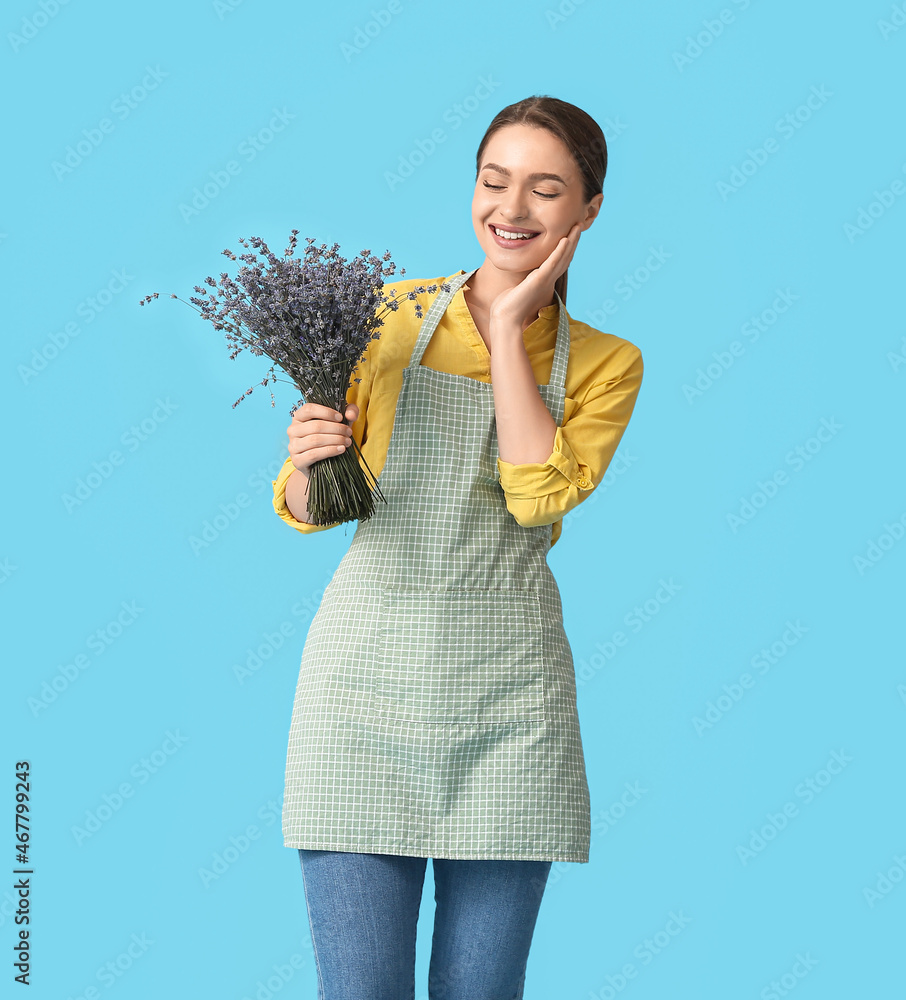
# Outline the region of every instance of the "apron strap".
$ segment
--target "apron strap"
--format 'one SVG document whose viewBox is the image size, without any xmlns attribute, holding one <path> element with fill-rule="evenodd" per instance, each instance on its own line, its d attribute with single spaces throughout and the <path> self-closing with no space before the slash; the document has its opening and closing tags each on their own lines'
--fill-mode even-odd
<svg viewBox="0 0 906 1000">
<path fill-rule="evenodd" d="M 550 402 L 553 406 L 552 416 L 559 427 L 562 422 L 564 407 L 565 385 L 570 345 L 569 319 L 566 309 L 559 294 L 555 292 L 555 296 L 558 307 L 558 331 L 553 357 L 551 374 L 547 389 L 551 397 Z M 425 350 L 452 298 L 478 269 L 474 269 L 450 279 L 447 292 L 441 290 L 432 301 L 424 316 L 408 367 L 414 369 L 420 365 Z"/>
<path fill-rule="evenodd" d="M 550 413 L 559 427 L 562 423 L 564 408 L 565 386 L 570 346 L 570 339 L 569 320 L 566 308 L 559 294 L 555 290 L 555 296 L 558 306 L 558 330 L 556 343 L 553 356 L 551 374 L 549 382 L 549 392 L 553 393 L 550 403 L 555 408 Z"/>
<path fill-rule="evenodd" d="M 431 303 L 423 318 L 417 340 L 413 349 L 409 364 L 410 368 L 415 368 L 421 364 L 422 356 L 446 309 L 455 294 L 478 269 L 456 276 L 448 284 L 450 289 L 446 292 L 440 290 Z"/>
</svg>

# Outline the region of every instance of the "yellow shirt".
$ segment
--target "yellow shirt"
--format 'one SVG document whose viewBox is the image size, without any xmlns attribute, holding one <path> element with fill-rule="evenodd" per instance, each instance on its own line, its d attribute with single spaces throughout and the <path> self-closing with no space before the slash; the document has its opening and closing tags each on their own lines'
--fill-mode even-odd
<svg viewBox="0 0 906 1000">
<path fill-rule="evenodd" d="M 640 349 L 628 341 L 599 331 L 568 316 L 571 335 L 562 426 L 557 428 L 552 452 L 546 462 L 513 464 L 497 459 L 500 481 L 509 511 L 520 525 L 527 527 L 552 523 L 552 544 L 556 543 L 562 529 L 562 517 L 589 496 L 602 479 L 618 447 L 633 410 L 644 372 Z M 351 430 L 374 477 L 379 477 L 386 460 L 404 368 L 408 365 L 422 321 L 415 315 L 415 301 L 402 298 L 398 310 L 385 313 L 378 338 L 370 341 L 346 395 L 347 403 L 357 403 L 360 413 Z M 433 369 L 490 383 L 490 355 L 463 297 L 467 284 L 454 294 L 425 351 L 421 363 Z M 558 305 L 545 306 L 522 334 L 537 385 L 549 383 L 558 323 Z M 310 525 L 294 518 L 285 504 L 285 483 L 295 468 L 289 457 L 273 483 L 275 512 L 288 524 L 302 533 L 321 532 L 337 525 Z M 402 295 L 417 285 L 451 280 L 464 270 L 444 278 L 407 280 L 385 285 L 385 291 Z M 424 312 L 436 292 L 417 295 Z"/>
</svg>

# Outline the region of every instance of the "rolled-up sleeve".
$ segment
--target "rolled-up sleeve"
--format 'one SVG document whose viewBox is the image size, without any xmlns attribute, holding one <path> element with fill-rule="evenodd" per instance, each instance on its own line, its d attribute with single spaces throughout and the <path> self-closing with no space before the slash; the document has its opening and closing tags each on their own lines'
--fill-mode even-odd
<svg viewBox="0 0 906 1000">
<path fill-rule="evenodd" d="M 619 375 L 594 384 L 575 409 L 556 430 L 552 453 L 545 462 L 514 464 L 497 459 L 499 481 L 505 495 L 507 508 L 519 524 L 526 527 L 539 526 L 557 521 L 588 497 L 602 480 L 618 447 L 632 414 L 642 381 L 643 365 L 641 351 L 635 347 L 632 359 Z"/>
<path fill-rule="evenodd" d="M 291 459 L 287 458 L 276 479 L 272 482 L 274 494 L 273 501 L 273 509 L 284 522 L 302 533 L 310 533 L 326 530 L 341 522 L 324 525 L 317 525 L 299 521 L 292 514 L 286 504 L 285 494 L 286 484 L 290 476 L 295 469 Z"/>
</svg>

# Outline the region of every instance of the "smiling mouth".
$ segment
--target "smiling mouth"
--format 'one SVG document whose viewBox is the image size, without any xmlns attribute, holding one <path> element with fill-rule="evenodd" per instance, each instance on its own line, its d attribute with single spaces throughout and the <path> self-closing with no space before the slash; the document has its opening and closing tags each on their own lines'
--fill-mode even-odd
<svg viewBox="0 0 906 1000">
<path fill-rule="evenodd" d="M 488 227 L 498 244 L 523 244 L 529 242 L 540 234 L 537 232 L 514 227 L 500 227 L 490 223 Z"/>
</svg>

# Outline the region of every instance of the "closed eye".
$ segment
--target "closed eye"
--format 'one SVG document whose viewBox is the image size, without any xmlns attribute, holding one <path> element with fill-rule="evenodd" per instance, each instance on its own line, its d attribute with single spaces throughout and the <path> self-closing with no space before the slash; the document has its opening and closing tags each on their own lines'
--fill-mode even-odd
<svg viewBox="0 0 906 1000">
<path fill-rule="evenodd" d="M 532 192 L 542 197 L 548 199 L 552 199 L 559 196 L 557 193 L 549 194 L 537 191 Z M 483 185 L 487 188 L 494 190 L 503 190 L 503 186 L 492 185 L 486 181 L 483 181 Z"/>
</svg>

